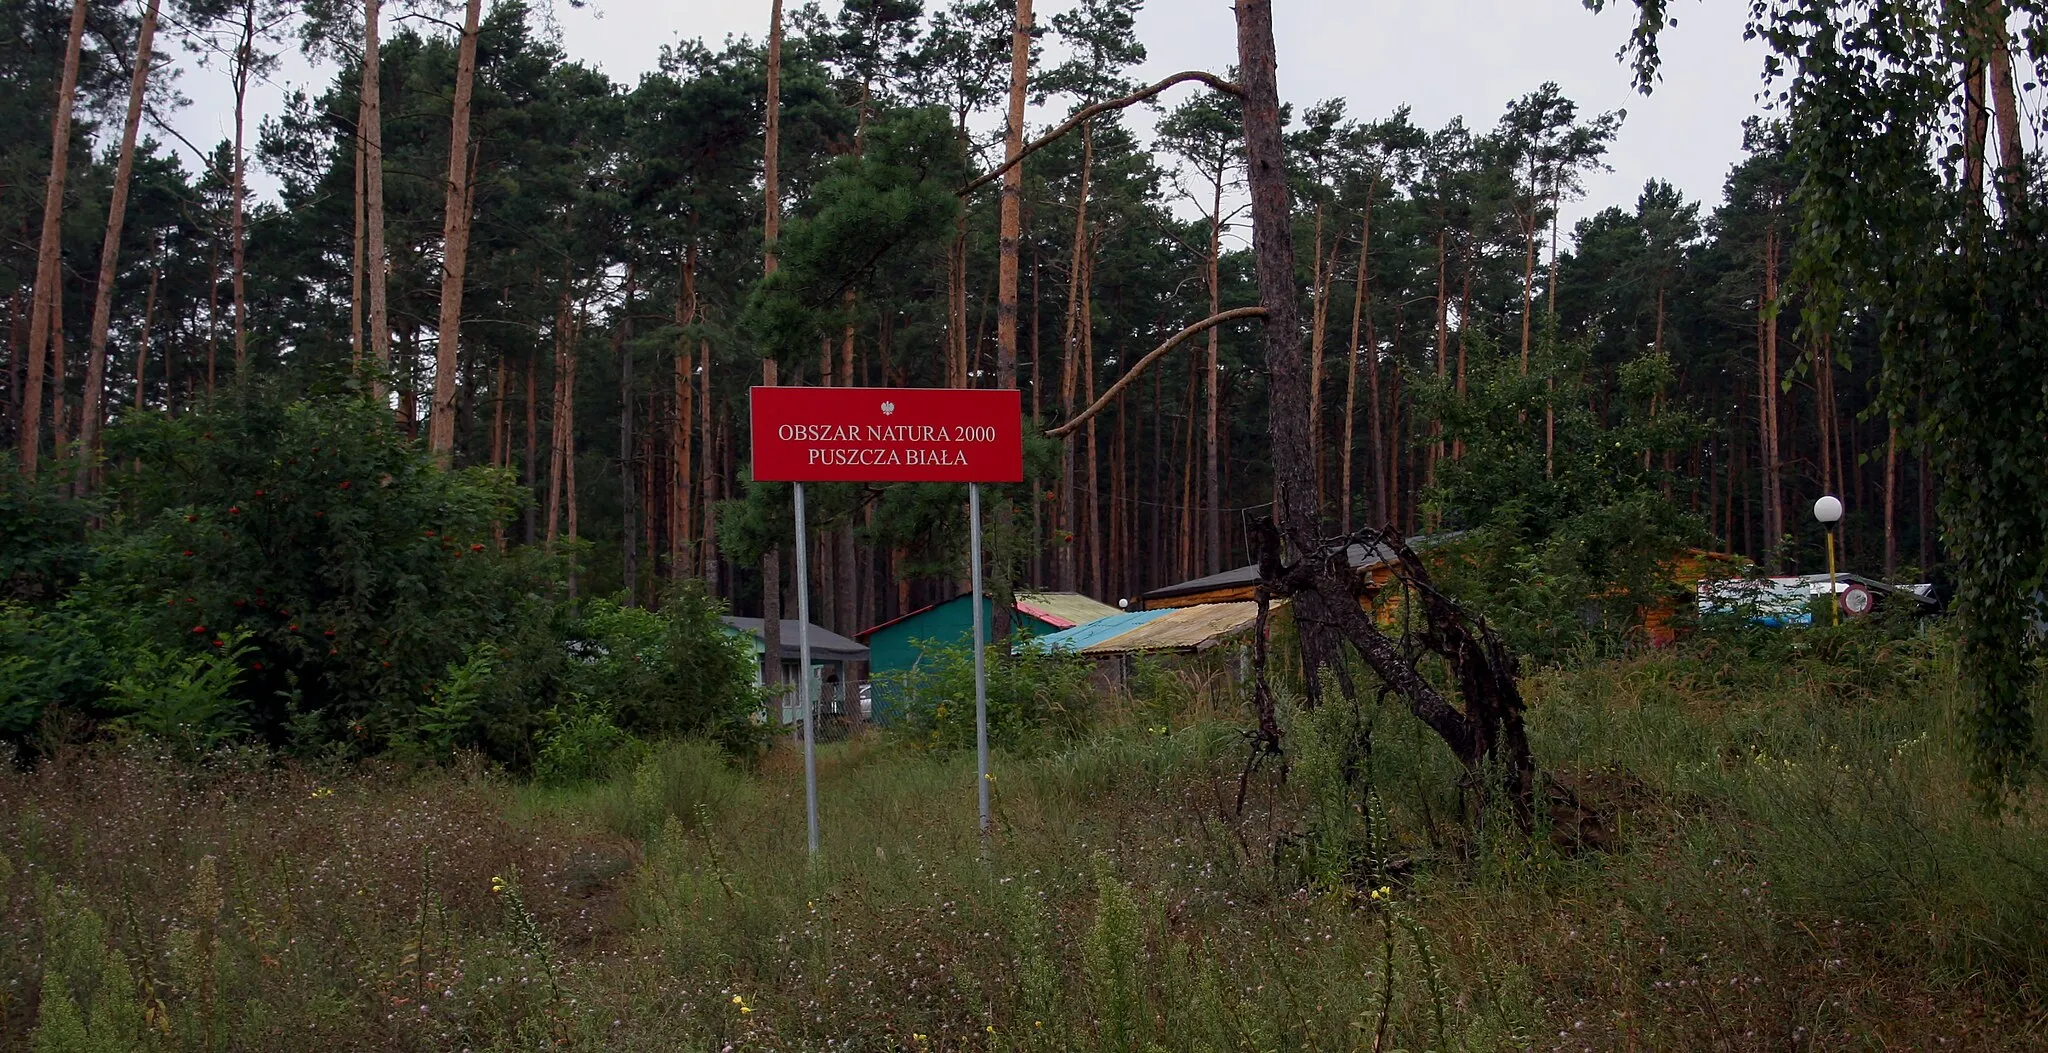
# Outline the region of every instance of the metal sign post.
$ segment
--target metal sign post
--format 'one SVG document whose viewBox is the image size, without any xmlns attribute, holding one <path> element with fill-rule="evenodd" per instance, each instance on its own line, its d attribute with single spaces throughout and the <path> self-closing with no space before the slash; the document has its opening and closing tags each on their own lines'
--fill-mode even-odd
<svg viewBox="0 0 2048 1053">
<path fill-rule="evenodd" d="M 984 836 L 990 830 L 990 783 L 988 723 L 985 659 L 986 654 L 983 601 L 981 513 L 979 483 L 969 483 L 972 603 L 979 821 L 979 829 Z"/>
<path fill-rule="evenodd" d="M 968 483 L 970 492 L 979 825 L 986 834 L 991 822 L 982 568 L 980 483 L 1014 483 L 1024 481 L 1022 406 L 1017 390 L 820 387 L 757 387 L 750 392 L 753 479 L 794 483 L 801 705 L 809 847 L 814 856 L 819 849 L 815 748 L 816 725 L 812 685 L 805 482 L 908 483 Z"/>
<path fill-rule="evenodd" d="M 806 508 L 803 482 L 796 482 L 793 487 L 796 546 L 795 559 L 798 599 L 798 630 L 800 657 L 799 698 L 801 707 L 809 854 L 815 857 L 819 849 L 819 831 L 815 755 L 815 734 L 816 728 L 811 680 L 811 658 Z"/>
</svg>

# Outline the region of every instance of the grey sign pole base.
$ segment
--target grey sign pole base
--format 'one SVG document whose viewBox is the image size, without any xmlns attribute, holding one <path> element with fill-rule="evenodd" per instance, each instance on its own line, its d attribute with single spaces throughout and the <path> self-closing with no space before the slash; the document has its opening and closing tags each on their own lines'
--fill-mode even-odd
<svg viewBox="0 0 2048 1053">
<path fill-rule="evenodd" d="M 794 483 L 794 509 L 796 542 L 795 565 L 797 584 L 800 667 L 798 674 L 799 698 L 801 708 L 809 855 L 815 857 L 819 850 L 819 825 L 815 751 L 816 726 L 811 681 L 811 657 L 808 564 L 808 542 L 804 484 Z"/>
<path fill-rule="evenodd" d="M 979 484 L 969 483 L 970 510 L 971 566 L 976 719 L 979 826 L 982 835 L 988 834 L 991 825 L 989 748 L 986 673 L 986 635 L 984 622 L 981 525 L 982 521 Z"/>
</svg>

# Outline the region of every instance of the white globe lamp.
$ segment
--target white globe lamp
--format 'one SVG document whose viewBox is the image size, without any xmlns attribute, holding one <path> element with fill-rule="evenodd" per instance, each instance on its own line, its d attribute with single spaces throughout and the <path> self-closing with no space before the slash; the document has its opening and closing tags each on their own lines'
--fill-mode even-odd
<svg viewBox="0 0 2048 1053">
<path fill-rule="evenodd" d="M 1815 502 L 1813 508 L 1815 518 L 1826 527 L 1826 545 L 1828 565 L 1831 622 L 1839 625 L 1840 609 L 1840 598 L 1837 594 L 1836 585 L 1834 530 L 1843 515 L 1843 503 L 1834 495 L 1824 495 Z"/>
</svg>

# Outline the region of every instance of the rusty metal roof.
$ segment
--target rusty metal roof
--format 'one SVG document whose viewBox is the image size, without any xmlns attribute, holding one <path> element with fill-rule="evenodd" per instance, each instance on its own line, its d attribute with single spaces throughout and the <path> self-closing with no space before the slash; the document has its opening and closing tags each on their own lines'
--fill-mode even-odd
<svg viewBox="0 0 2048 1053">
<path fill-rule="evenodd" d="M 1205 650 L 1253 628 L 1257 615 L 1257 603 L 1249 601 L 1210 604 L 1170 610 L 1121 634 L 1082 648 L 1078 653 L 1090 656 L 1107 656 L 1136 653 L 1189 652 Z"/>
<path fill-rule="evenodd" d="M 1165 599 L 1257 585 L 1261 579 L 1260 566 L 1253 564 L 1146 591 L 1141 598 L 1148 601 Z M 1383 544 L 1371 546 L 1352 544 L 1346 548 L 1347 561 L 1353 570 L 1365 570 L 1394 562 L 1398 559 L 1391 548 Z M 1408 537 L 1407 545 L 1419 552 L 1462 536 L 1462 531 Z"/>
<path fill-rule="evenodd" d="M 1080 593 L 1018 591 L 1015 595 L 1017 609 L 1055 624 L 1065 622 L 1060 628 L 1070 628 L 1120 613 L 1118 609 Z"/>
</svg>

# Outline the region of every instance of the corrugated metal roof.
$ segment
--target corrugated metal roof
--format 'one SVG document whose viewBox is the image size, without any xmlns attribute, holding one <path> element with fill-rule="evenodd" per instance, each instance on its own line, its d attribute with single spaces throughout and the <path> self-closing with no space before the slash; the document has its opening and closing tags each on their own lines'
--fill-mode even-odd
<svg viewBox="0 0 2048 1053">
<path fill-rule="evenodd" d="M 1024 612 L 1043 618 L 1050 614 L 1049 621 L 1064 621 L 1068 627 L 1083 625 L 1121 613 L 1118 609 L 1080 593 L 1066 592 L 1019 592 L 1015 594 L 1018 609 L 1035 608 Z"/>
<path fill-rule="evenodd" d="M 1117 609 L 1078 593 L 1016 593 L 1014 610 L 1062 630 L 1116 613 Z M 967 593 L 961 592 L 945 600 L 925 606 L 859 631 L 855 635 L 857 639 L 866 640 L 878 631 L 938 609 L 965 597 Z"/>
<path fill-rule="evenodd" d="M 1211 604 L 1153 612 L 1160 615 L 1113 637 L 1082 647 L 1079 654 L 1097 656 L 1152 652 L 1180 652 L 1204 650 L 1221 642 L 1228 637 L 1252 628 L 1256 621 L 1258 604 L 1250 601 Z"/>
<path fill-rule="evenodd" d="M 1094 644 L 1109 640 L 1141 625 L 1172 613 L 1170 610 L 1121 612 L 1054 633 L 1023 642 L 1017 649 L 1042 653 L 1053 650 L 1080 651 Z"/>
<path fill-rule="evenodd" d="M 852 640 L 812 623 L 810 627 L 810 640 L 813 660 L 846 661 L 866 661 L 870 650 Z M 757 653 L 765 650 L 762 640 L 763 619 L 725 615 L 722 620 L 733 630 L 752 637 Z M 799 621 L 795 619 L 782 619 L 780 638 L 783 658 L 800 658 Z"/>
<path fill-rule="evenodd" d="M 1143 594 L 1143 599 L 1162 599 L 1223 589 L 1256 585 L 1261 578 L 1259 565 L 1252 565 L 1229 570 L 1152 590 Z M 1366 546 L 1354 543 L 1346 548 L 1347 561 L 1354 570 L 1368 568 L 1394 562 L 1397 557 L 1390 547 L 1383 545 Z M 1412 537 L 1406 541 L 1411 548 L 1420 551 L 1460 535 L 1453 533 Z"/>
</svg>

